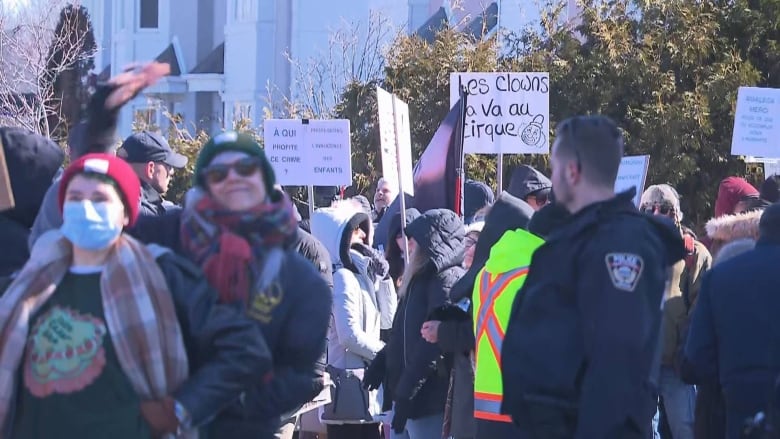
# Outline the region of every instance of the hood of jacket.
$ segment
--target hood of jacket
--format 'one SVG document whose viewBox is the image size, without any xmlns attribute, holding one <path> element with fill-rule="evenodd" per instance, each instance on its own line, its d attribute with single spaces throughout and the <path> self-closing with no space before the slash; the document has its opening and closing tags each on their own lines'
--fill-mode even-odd
<svg viewBox="0 0 780 439">
<path fill-rule="evenodd" d="M 7 164 L 8 172 L 16 204 L 14 208 L 0 213 L 3 216 L 22 225 L 27 229 L 31 228 L 37 215 L 46 192 L 59 172 L 64 159 L 64 153 L 53 141 L 32 132 L 16 127 L 1 127 L 0 132 L 0 137 Z"/>
<path fill-rule="evenodd" d="M 524 200 L 530 194 L 539 190 L 552 188 L 551 180 L 533 167 L 526 165 L 521 165 L 513 171 L 507 191 L 514 196 Z"/>
<path fill-rule="evenodd" d="M 464 256 L 464 248 L 465 228 L 462 221 L 454 212 L 447 209 L 431 209 L 420 216 L 407 226 L 405 234 L 415 240 L 420 248 L 426 253 L 438 272 L 461 264 Z"/>
<path fill-rule="evenodd" d="M 473 180 L 467 180 L 464 184 L 464 216 L 466 224 L 470 224 L 473 220 L 474 215 L 481 209 L 493 203 L 495 199 L 493 191 L 486 183 Z"/>
<path fill-rule="evenodd" d="M 484 226 L 475 247 L 473 262 L 471 266 L 452 288 L 450 294 L 451 298 L 456 301 L 463 297 L 471 294 L 476 277 L 490 257 L 491 249 L 507 231 L 519 229 L 526 229 L 534 213 L 533 209 L 525 202 L 505 191 L 500 194 L 487 215 Z"/>
<path fill-rule="evenodd" d="M 331 207 L 321 208 L 315 211 L 310 223 L 312 235 L 322 243 L 330 255 L 331 261 L 334 265 L 350 266 L 351 260 L 349 256 L 350 241 L 345 232 L 350 232 L 356 227 L 361 227 L 368 237 L 370 230 L 370 219 L 366 213 L 362 212 L 359 204 L 349 201 L 334 203 Z"/>
<path fill-rule="evenodd" d="M 499 241 L 490 249 L 490 256 L 485 266 L 486 271 L 492 274 L 504 273 L 519 267 L 524 258 L 530 264 L 531 256 L 536 249 L 541 246 L 544 242 L 541 238 L 523 229 L 506 231 Z M 517 256 L 522 254 L 522 258 Z"/>
<path fill-rule="evenodd" d="M 759 197 L 759 191 L 743 178 L 731 176 L 733 177 L 728 177 L 721 181 L 719 187 L 715 205 L 715 218 L 732 214 L 736 205 L 744 198 L 749 197 Z"/>
<path fill-rule="evenodd" d="M 759 234 L 759 223 L 763 210 L 757 210 L 744 213 L 725 215 L 711 219 L 706 224 L 705 229 L 709 238 L 714 241 L 729 242 L 739 239 L 746 238 L 757 239 Z"/>
</svg>

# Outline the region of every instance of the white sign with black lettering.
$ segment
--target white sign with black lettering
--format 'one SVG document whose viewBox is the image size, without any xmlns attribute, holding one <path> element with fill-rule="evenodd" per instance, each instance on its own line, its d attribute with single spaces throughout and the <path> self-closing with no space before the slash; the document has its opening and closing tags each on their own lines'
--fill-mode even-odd
<svg viewBox="0 0 780 439">
<path fill-rule="evenodd" d="M 731 151 L 731 155 L 743 155 L 767 158 L 780 158 L 780 145 L 777 140 L 780 136 L 780 89 L 749 87 L 739 87 L 738 92 Z"/>
<path fill-rule="evenodd" d="M 267 119 L 264 123 L 264 138 L 265 152 L 276 175 L 276 179 L 279 184 L 285 186 L 347 186 L 352 184 L 350 127 L 347 119 L 327 120 L 273 119 Z"/>
<path fill-rule="evenodd" d="M 377 100 L 382 170 L 382 176 L 393 188 L 401 188 L 400 184 L 403 183 L 403 192 L 414 195 L 412 155 L 408 104 L 381 88 L 377 86 Z M 401 178 L 399 178 L 399 166 Z"/>
<path fill-rule="evenodd" d="M 450 104 L 452 109 L 460 98 L 459 90 L 462 85 L 468 94 L 464 130 L 464 153 L 491 154 L 549 154 L 549 74 L 545 72 L 509 72 L 505 73 L 452 73 L 450 77 Z"/>
<path fill-rule="evenodd" d="M 634 199 L 635 206 L 639 207 L 642 192 L 644 191 L 650 156 L 648 155 L 642 155 L 638 156 L 626 156 L 622 158 L 615 183 L 614 189 L 617 194 L 627 190 L 633 186 L 637 189 Z"/>
</svg>

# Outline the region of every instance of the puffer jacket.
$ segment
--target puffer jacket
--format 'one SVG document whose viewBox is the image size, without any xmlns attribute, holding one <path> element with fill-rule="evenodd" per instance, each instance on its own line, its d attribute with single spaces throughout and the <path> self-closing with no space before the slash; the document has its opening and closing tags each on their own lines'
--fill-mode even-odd
<svg viewBox="0 0 780 439">
<path fill-rule="evenodd" d="M 407 226 L 406 234 L 417 242 L 418 251 L 425 255 L 425 263 L 414 272 L 405 289 L 401 291 L 402 297 L 394 321 L 393 328 L 386 351 L 386 368 L 388 387 L 394 401 L 409 400 L 409 419 L 416 419 L 443 412 L 446 400 L 449 382 L 449 370 L 443 370 L 443 364 L 440 360 L 442 352 L 438 345 L 427 343 L 421 336 L 421 328 L 430 313 L 448 302 L 450 289 L 464 273 L 461 263 L 463 259 L 465 230 L 461 221 L 454 212 L 444 209 L 434 209 L 426 212 Z M 410 256 L 413 262 L 416 257 Z"/>
<path fill-rule="evenodd" d="M 21 128 L 11 127 L 0 127 L 0 144 L 3 149 L 15 203 L 14 208 L 0 212 L 0 276 L 9 276 L 23 266 L 29 257 L 29 250 L 27 242 L 32 227 L 46 193 L 58 173 L 64 158 L 63 152 L 53 141 Z"/>
<path fill-rule="evenodd" d="M 328 364 L 341 368 L 353 369 L 365 367 L 385 345 L 380 339 L 381 321 L 380 301 L 377 294 L 380 289 L 380 284 L 384 282 L 391 286 L 391 281 L 387 278 L 387 263 L 377 258 L 367 246 L 350 245 L 351 224 L 356 224 L 365 229 L 369 227 L 370 217 L 347 204 L 343 203 L 339 206 L 319 209 L 314 214 L 311 223 L 314 236 L 321 240 L 334 262 L 334 297 L 331 321 L 328 337 Z M 346 264 L 341 257 L 346 254 L 349 260 Z"/>
</svg>

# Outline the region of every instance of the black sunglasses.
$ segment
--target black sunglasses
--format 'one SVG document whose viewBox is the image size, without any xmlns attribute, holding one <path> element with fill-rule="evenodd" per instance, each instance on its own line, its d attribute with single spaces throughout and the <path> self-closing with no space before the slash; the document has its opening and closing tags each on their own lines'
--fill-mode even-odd
<svg viewBox="0 0 780 439">
<path fill-rule="evenodd" d="M 662 215 L 668 215 L 674 212 L 674 207 L 670 204 L 664 203 L 658 204 L 646 205 L 642 207 L 641 211 L 645 213 L 654 214 L 656 213 L 656 211 Z"/>
<path fill-rule="evenodd" d="M 239 176 L 246 177 L 250 176 L 257 172 L 260 168 L 261 163 L 259 158 L 253 157 L 247 157 L 237 160 L 236 162 L 229 164 L 212 164 L 205 168 L 201 173 L 206 182 L 210 184 L 216 184 L 225 180 L 228 176 L 231 169 L 233 169 Z"/>
</svg>

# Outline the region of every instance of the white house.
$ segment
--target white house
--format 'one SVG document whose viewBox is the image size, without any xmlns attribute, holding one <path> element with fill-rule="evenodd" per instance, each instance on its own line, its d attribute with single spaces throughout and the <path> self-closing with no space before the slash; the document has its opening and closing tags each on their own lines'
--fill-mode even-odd
<svg viewBox="0 0 780 439">
<path fill-rule="evenodd" d="M 171 74 L 132 103 L 132 111 L 123 112 L 120 122 L 120 135 L 129 135 L 134 115 L 138 115 L 158 124 L 162 122 L 161 109 L 183 114 L 186 120 L 212 131 L 243 116 L 248 116 L 259 124 L 269 89 L 289 96 L 293 88 L 294 72 L 286 54 L 298 60 L 311 58 L 326 47 L 329 34 L 344 23 L 367 22 L 372 11 L 377 11 L 389 18 L 393 25 L 423 35 L 443 23 L 459 24 L 465 30 L 473 29 L 492 28 L 500 21 L 500 26 L 516 29 L 538 17 L 536 0 L 190 0 L 80 0 L 90 13 L 99 50 L 94 63 L 104 78 L 115 75 L 132 62 L 156 59 L 171 63 Z"/>
</svg>

